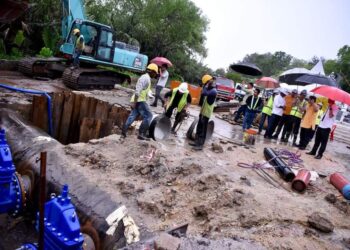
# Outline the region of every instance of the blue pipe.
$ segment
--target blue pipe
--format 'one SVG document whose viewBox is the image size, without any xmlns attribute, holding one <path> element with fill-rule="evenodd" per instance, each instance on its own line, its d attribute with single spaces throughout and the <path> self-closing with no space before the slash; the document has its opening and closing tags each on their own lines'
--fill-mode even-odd
<svg viewBox="0 0 350 250">
<path fill-rule="evenodd" d="M 18 88 L 10 86 L 0 83 L 0 87 L 3 88 L 14 91 L 19 92 L 33 94 L 42 95 L 46 96 L 47 100 L 47 104 L 48 120 L 49 133 L 52 137 L 53 135 L 52 119 L 51 102 L 51 98 L 49 94 L 47 92 L 35 90 L 26 89 Z"/>
</svg>

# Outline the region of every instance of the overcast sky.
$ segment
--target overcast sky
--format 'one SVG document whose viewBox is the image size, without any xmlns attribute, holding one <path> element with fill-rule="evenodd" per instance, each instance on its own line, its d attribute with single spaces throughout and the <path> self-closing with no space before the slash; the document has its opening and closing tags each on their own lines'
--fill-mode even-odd
<svg viewBox="0 0 350 250">
<path fill-rule="evenodd" d="M 202 10 L 204 15 L 210 20 L 209 29 L 206 35 L 207 39 L 206 46 L 208 50 L 208 56 L 203 62 L 213 69 L 226 68 L 232 63 L 242 59 L 247 54 L 283 51 L 297 58 L 308 60 L 314 56 L 323 57 L 327 59 L 335 59 L 338 51 L 343 45 L 350 45 L 350 0 L 213 0 L 192 0 Z"/>
</svg>

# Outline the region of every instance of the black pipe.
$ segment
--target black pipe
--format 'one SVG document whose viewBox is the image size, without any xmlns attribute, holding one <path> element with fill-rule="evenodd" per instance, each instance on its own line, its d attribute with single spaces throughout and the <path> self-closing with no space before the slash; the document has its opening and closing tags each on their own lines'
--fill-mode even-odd
<svg viewBox="0 0 350 250">
<path fill-rule="evenodd" d="M 45 199 L 46 175 L 46 162 L 47 152 L 41 152 L 40 157 L 40 190 L 39 209 L 39 250 L 44 250 L 44 217 L 45 203 Z"/>
<path fill-rule="evenodd" d="M 284 180 L 288 182 L 292 181 L 295 177 L 295 175 L 293 172 L 287 165 L 276 153 L 272 148 L 264 148 L 264 155 L 266 159 L 271 165 L 275 166 L 275 168 Z"/>
</svg>

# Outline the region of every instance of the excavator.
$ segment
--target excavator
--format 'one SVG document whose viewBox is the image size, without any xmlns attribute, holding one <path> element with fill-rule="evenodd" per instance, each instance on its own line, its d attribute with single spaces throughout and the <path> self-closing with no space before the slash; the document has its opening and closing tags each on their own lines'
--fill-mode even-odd
<svg viewBox="0 0 350 250">
<path fill-rule="evenodd" d="M 126 81 L 130 82 L 130 77 L 126 74 L 121 73 L 109 68 L 113 68 L 140 73 L 145 71 L 148 61 L 148 56 L 139 53 L 140 47 L 121 42 L 116 40 L 116 36 L 114 31 L 110 26 L 87 20 L 86 17 L 83 0 L 61 0 L 63 13 L 62 18 L 61 36 L 64 41 L 60 48 L 61 57 L 44 58 L 32 57 L 21 60 L 19 64 L 19 70 L 23 73 L 30 76 L 43 76 L 56 77 L 62 75 L 64 84 L 73 89 L 89 89 L 93 88 L 106 89 L 114 88 L 114 84 L 120 84 Z M 71 59 L 74 52 L 75 44 L 76 39 L 73 34 L 73 29 L 79 29 L 81 34 L 84 36 L 85 46 L 83 53 L 79 58 L 81 67 L 73 69 L 69 68 L 67 62 Z"/>
</svg>

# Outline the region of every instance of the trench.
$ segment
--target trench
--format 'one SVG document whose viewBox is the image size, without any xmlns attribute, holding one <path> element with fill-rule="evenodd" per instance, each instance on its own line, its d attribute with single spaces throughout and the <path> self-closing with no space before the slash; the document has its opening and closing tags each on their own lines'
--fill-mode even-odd
<svg viewBox="0 0 350 250">
<path fill-rule="evenodd" d="M 122 247 L 126 245 L 123 222 L 119 222 L 113 235 L 105 234 L 109 227 L 105 218 L 122 205 L 114 200 L 106 193 L 76 170 L 65 156 L 64 145 L 81 142 L 85 143 L 92 139 L 102 138 L 118 131 L 121 127 L 130 112 L 127 108 L 119 105 L 113 105 L 109 103 L 84 94 L 65 91 L 50 94 L 52 100 L 51 105 L 52 114 L 51 118 L 52 126 L 51 137 L 49 133 L 49 113 L 47 107 L 48 101 L 46 97 L 34 95 L 29 103 L 0 103 L 0 127 L 6 130 L 6 138 L 11 150 L 13 162 L 18 173 L 31 176 L 32 188 L 26 209 L 18 219 L 3 215 L 0 218 L 0 231 L 4 231 L 0 249 L 14 249 L 27 242 L 38 242 L 37 234 L 34 228 L 34 223 L 39 201 L 39 179 L 40 167 L 37 159 L 42 151 L 48 151 L 47 168 L 47 174 L 46 201 L 50 200 L 51 193 L 59 194 L 64 184 L 69 184 L 69 194 L 78 214 L 80 225 L 98 237 L 99 243 L 97 249 L 110 249 Z M 16 235 L 22 235 L 19 241 Z"/>
</svg>

